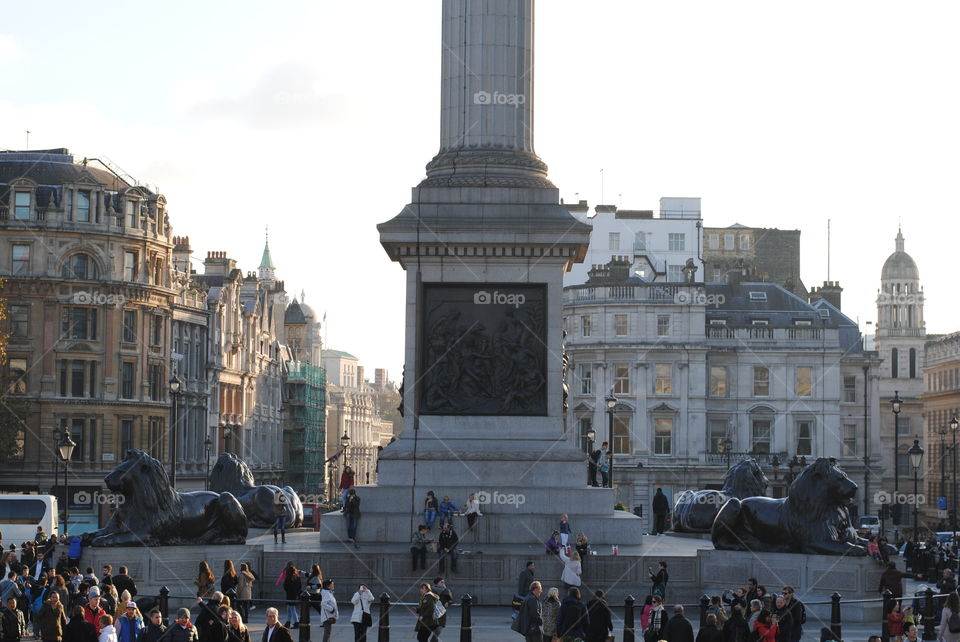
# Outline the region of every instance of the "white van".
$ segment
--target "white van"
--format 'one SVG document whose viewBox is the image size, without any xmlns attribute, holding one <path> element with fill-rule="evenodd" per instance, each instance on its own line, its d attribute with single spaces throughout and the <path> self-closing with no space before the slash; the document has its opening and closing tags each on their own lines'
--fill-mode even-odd
<svg viewBox="0 0 960 642">
<path fill-rule="evenodd" d="M 0 529 L 4 543 L 8 549 L 11 542 L 19 546 L 22 542 L 35 540 L 38 525 L 42 527 L 44 532 L 49 536 L 58 533 L 58 514 L 57 497 L 50 495 L 0 494 Z"/>
</svg>

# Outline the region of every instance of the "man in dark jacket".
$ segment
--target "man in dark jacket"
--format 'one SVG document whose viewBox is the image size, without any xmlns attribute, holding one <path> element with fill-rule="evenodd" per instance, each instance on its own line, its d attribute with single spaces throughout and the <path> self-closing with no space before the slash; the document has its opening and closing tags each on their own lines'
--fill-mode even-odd
<svg viewBox="0 0 960 642">
<path fill-rule="evenodd" d="M 76 605 L 71 612 L 71 617 L 64 631 L 64 639 L 70 642 L 97 642 L 98 639 L 95 627 L 84 619 L 82 606 Z"/>
<path fill-rule="evenodd" d="M 457 535 L 450 523 L 444 523 L 438 539 L 439 572 L 445 572 L 445 561 L 449 558 L 452 573 L 457 573 L 457 565 L 456 550 L 459 540 Z"/>
<path fill-rule="evenodd" d="M 652 502 L 652 508 L 654 516 L 654 534 L 659 535 L 663 534 L 666 524 L 666 517 L 669 512 L 669 502 L 662 489 L 658 487 Z"/>
<path fill-rule="evenodd" d="M 579 589 L 571 586 L 558 611 L 556 626 L 557 630 L 557 637 L 563 638 L 565 636 L 585 638 L 589 627 L 589 614 L 585 605 L 581 602 Z"/>
<path fill-rule="evenodd" d="M 746 620 L 744 617 L 744 609 L 740 604 L 732 608 L 731 616 L 724 624 L 722 630 L 725 642 L 747 642 L 750 631 Z"/>
<path fill-rule="evenodd" d="M 605 600 L 605 592 L 599 589 L 595 591 L 595 596 L 587 605 L 589 621 L 587 629 L 587 639 L 591 641 L 596 640 L 605 642 L 613 631 L 612 614 Z"/>
<path fill-rule="evenodd" d="M 138 642 L 158 642 L 159 638 L 166 632 L 167 628 L 163 623 L 162 614 L 158 608 L 155 608 L 148 613 L 148 621 L 138 638 Z"/>
<path fill-rule="evenodd" d="M 533 581 L 528 594 L 524 599 L 518 615 L 519 630 L 525 637 L 526 642 L 542 642 L 543 638 L 543 623 L 541 605 L 539 598 L 542 592 L 542 587 L 539 582 Z"/>
<path fill-rule="evenodd" d="M 526 597 L 530 590 L 531 585 L 535 579 L 534 572 L 535 565 L 533 561 L 528 561 L 524 570 L 521 571 L 518 577 L 518 587 L 517 594 L 521 597 Z"/>
<path fill-rule="evenodd" d="M 34 625 L 35 629 L 39 629 L 39 635 L 44 642 L 60 642 L 63 636 L 64 629 L 67 624 L 67 619 L 65 615 L 64 608 L 60 602 L 60 598 L 58 592 L 52 592 L 49 598 L 40 609 L 36 616 Z"/>
<path fill-rule="evenodd" d="M 791 633 L 788 642 L 799 642 L 802 636 L 802 626 L 806 620 L 805 607 L 801 601 L 795 597 L 793 587 L 788 585 L 783 588 L 783 595 L 785 602 L 785 609 L 790 612 L 791 621 L 790 626 Z"/>
<path fill-rule="evenodd" d="M 684 615 L 684 610 L 682 605 L 676 605 L 674 608 L 674 614 L 667 624 L 664 635 L 664 639 L 668 642 L 695 642 L 692 624 Z"/>
<path fill-rule="evenodd" d="M 20 638 L 26 634 L 26 623 L 22 612 L 17 606 L 17 602 L 16 598 L 11 597 L 7 599 L 4 607 L 0 613 L 0 622 L 2 622 L 2 638 L 3 642 L 19 642 Z"/>
<path fill-rule="evenodd" d="M 293 642 L 292 636 L 289 630 L 279 623 L 279 613 L 276 608 L 271 607 L 266 610 L 266 624 L 262 636 L 262 642 Z"/>
<path fill-rule="evenodd" d="M 136 584 L 132 578 L 128 574 L 127 567 L 124 566 L 120 566 L 118 575 L 112 577 L 113 584 L 118 592 L 118 595 L 122 595 L 123 591 L 125 590 L 129 591 L 131 599 L 135 598 L 138 592 Z"/>
<path fill-rule="evenodd" d="M 180 608 L 177 612 L 177 616 L 175 622 L 160 638 L 160 642 L 199 642 L 197 630 L 190 621 L 190 610 L 185 608 Z M 289 640 L 286 642 L 293 642 Z"/>
<path fill-rule="evenodd" d="M 220 605 L 223 596 L 218 593 L 214 593 L 216 601 L 212 598 L 204 604 L 201 598 L 196 598 L 200 607 L 200 612 L 197 616 L 197 626 L 200 642 L 227 642 L 228 635 L 227 624 L 222 613 L 230 609 Z"/>
<path fill-rule="evenodd" d="M 723 642 L 724 639 L 723 634 L 717 626 L 717 619 L 715 614 L 711 613 L 707 615 L 706 623 L 698 632 L 696 638 L 696 642 Z"/>
</svg>

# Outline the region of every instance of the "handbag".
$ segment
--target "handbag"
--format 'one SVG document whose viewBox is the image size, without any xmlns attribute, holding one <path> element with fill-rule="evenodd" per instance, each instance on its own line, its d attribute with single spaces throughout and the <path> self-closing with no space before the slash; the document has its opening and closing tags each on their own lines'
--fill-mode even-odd
<svg viewBox="0 0 960 642">
<path fill-rule="evenodd" d="M 367 612 L 362 612 L 362 620 L 361 622 L 363 626 L 368 627 L 372 627 L 372 615 Z"/>
</svg>

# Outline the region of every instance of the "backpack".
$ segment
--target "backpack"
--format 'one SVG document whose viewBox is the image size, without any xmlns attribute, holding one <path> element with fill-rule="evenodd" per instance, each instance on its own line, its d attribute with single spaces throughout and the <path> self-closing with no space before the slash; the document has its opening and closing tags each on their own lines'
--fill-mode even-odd
<svg viewBox="0 0 960 642">
<path fill-rule="evenodd" d="M 446 613 L 446 609 L 438 598 L 435 602 L 433 612 L 433 621 L 439 621 Z"/>
<path fill-rule="evenodd" d="M 948 626 L 950 633 L 960 633 L 960 613 L 952 613 L 948 621 Z"/>
<path fill-rule="evenodd" d="M 43 588 L 40 594 L 34 598 L 31 602 L 30 608 L 33 613 L 38 613 L 41 609 L 44 602 L 44 598 L 47 592 L 47 588 Z"/>
</svg>

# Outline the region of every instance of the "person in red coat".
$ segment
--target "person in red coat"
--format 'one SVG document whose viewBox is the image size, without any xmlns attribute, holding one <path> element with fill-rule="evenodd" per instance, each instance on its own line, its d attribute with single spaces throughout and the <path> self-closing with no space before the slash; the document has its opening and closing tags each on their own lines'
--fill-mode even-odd
<svg viewBox="0 0 960 642">
<path fill-rule="evenodd" d="M 95 587 L 91 587 L 88 592 L 88 601 L 83 607 L 83 617 L 85 621 L 93 625 L 98 636 L 101 629 L 101 617 L 108 614 L 100 605 L 99 590 Z"/>
<path fill-rule="evenodd" d="M 763 609 L 754 625 L 754 629 L 757 633 L 759 638 L 759 642 L 776 642 L 776 637 L 778 630 L 778 625 L 775 617 L 771 615 L 770 611 Z"/>
<path fill-rule="evenodd" d="M 346 465 L 341 475 L 339 489 L 341 492 L 341 504 L 345 506 L 347 491 L 354 486 L 355 480 L 355 475 L 353 469 L 348 465 Z"/>
</svg>

